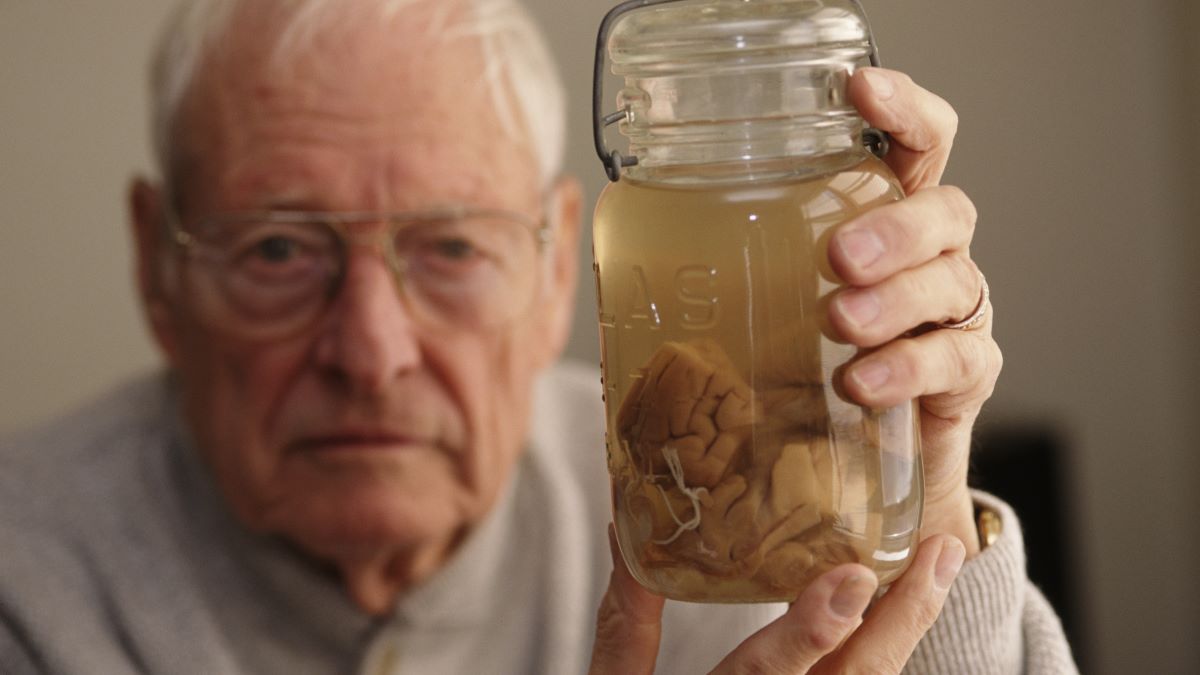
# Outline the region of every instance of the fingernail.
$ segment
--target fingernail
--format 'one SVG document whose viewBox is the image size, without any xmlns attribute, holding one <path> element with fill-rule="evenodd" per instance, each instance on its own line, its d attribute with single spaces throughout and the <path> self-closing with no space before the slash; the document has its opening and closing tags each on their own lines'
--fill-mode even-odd
<svg viewBox="0 0 1200 675">
<path fill-rule="evenodd" d="M 851 376 L 862 389 L 868 392 L 873 392 L 879 390 L 889 381 L 891 374 L 890 368 L 886 363 L 869 362 L 860 365 L 851 370 Z"/>
<path fill-rule="evenodd" d="M 866 327 L 877 319 L 881 312 L 881 307 L 874 293 L 867 291 L 854 291 L 840 295 L 837 300 L 840 309 L 844 316 L 852 322 L 858 328 Z"/>
<path fill-rule="evenodd" d="M 944 591 L 951 586 L 963 564 L 965 557 L 965 547 L 957 540 L 952 540 L 945 544 L 935 566 L 935 584 L 938 589 Z"/>
<path fill-rule="evenodd" d="M 869 577 L 862 575 L 853 575 L 843 580 L 835 590 L 830 599 L 829 606 L 831 610 L 835 615 L 845 618 L 859 618 L 865 610 L 875 589 L 875 585 Z"/>
<path fill-rule="evenodd" d="M 883 241 L 874 232 L 864 229 L 855 229 L 841 232 L 837 236 L 836 241 L 843 255 L 860 270 L 864 270 L 868 268 L 880 258 L 884 251 Z"/>
<path fill-rule="evenodd" d="M 894 86 L 891 80 L 885 75 L 876 70 L 864 70 L 864 77 L 878 100 L 885 101 L 891 99 L 894 94 Z"/>
</svg>

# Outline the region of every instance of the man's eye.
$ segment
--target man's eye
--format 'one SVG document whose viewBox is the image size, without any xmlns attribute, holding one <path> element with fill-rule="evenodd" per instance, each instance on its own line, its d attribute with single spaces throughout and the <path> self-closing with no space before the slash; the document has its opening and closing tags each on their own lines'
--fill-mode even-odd
<svg viewBox="0 0 1200 675">
<path fill-rule="evenodd" d="M 447 259 L 460 261 L 469 259 L 479 253 L 478 248 L 469 241 L 462 239 L 443 239 L 433 243 L 433 251 L 438 255 Z"/>
<path fill-rule="evenodd" d="M 451 220 L 432 222 L 400 230 L 395 241 L 397 256 L 405 262 L 407 275 L 414 279 L 444 282 L 484 284 L 509 263 L 511 257 L 509 241 L 499 227 L 487 222 Z"/>
<path fill-rule="evenodd" d="M 329 241 L 310 233 L 278 231 L 250 233 L 232 249 L 230 257 L 230 270 L 260 284 L 298 283 L 308 279 L 329 274 L 336 266 L 336 255 Z"/>
<path fill-rule="evenodd" d="M 296 242 L 281 236 L 272 236 L 258 242 L 253 251 L 258 257 L 269 262 L 284 262 L 293 257 L 299 248 Z"/>
</svg>

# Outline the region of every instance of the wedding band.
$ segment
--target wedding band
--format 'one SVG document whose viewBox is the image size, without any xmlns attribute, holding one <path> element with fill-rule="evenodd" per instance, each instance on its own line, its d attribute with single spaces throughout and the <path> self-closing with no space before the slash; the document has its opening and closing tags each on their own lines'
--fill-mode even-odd
<svg viewBox="0 0 1200 675">
<path fill-rule="evenodd" d="M 973 312 L 966 318 L 957 322 L 944 322 L 937 325 L 940 328 L 959 330 L 971 330 L 984 322 L 990 298 L 990 292 L 986 279 L 981 271 L 979 275 L 981 282 L 981 289 L 979 302 Z"/>
</svg>

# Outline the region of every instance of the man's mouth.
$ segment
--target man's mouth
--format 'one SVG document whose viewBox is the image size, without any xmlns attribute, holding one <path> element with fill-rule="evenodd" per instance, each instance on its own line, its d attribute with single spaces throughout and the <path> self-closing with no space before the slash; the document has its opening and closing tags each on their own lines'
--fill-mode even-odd
<svg viewBox="0 0 1200 675">
<path fill-rule="evenodd" d="M 351 430 L 309 435 L 290 445 L 294 451 L 302 453 L 316 452 L 323 453 L 381 453 L 409 451 L 429 447 L 433 444 L 430 440 L 394 432 L 367 430 Z"/>
</svg>

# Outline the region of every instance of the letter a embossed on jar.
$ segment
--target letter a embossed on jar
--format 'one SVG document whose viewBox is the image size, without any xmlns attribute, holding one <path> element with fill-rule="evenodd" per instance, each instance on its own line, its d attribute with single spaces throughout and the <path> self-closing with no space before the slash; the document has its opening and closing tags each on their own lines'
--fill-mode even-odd
<svg viewBox="0 0 1200 675">
<path fill-rule="evenodd" d="M 845 86 L 852 71 L 874 54 L 866 19 L 855 0 L 678 0 L 621 4 L 605 19 L 600 40 L 614 73 L 625 81 L 613 115 L 595 114 L 597 146 L 612 180 L 597 203 L 593 238 L 607 416 L 608 458 L 620 552 L 639 583 L 672 599 L 707 602 L 791 601 L 818 575 L 843 562 L 862 562 L 888 584 L 907 566 L 919 531 L 923 494 L 917 411 L 913 401 L 890 409 L 867 409 L 841 397 L 834 383 L 840 368 L 858 354 L 829 330 L 824 307 L 842 283 L 828 268 L 826 244 L 830 230 L 867 209 L 904 197 L 888 167 L 864 147 L 864 122 L 846 99 Z M 618 120 L 628 152 L 608 152 L 602 128 Z"/>
</svg>

